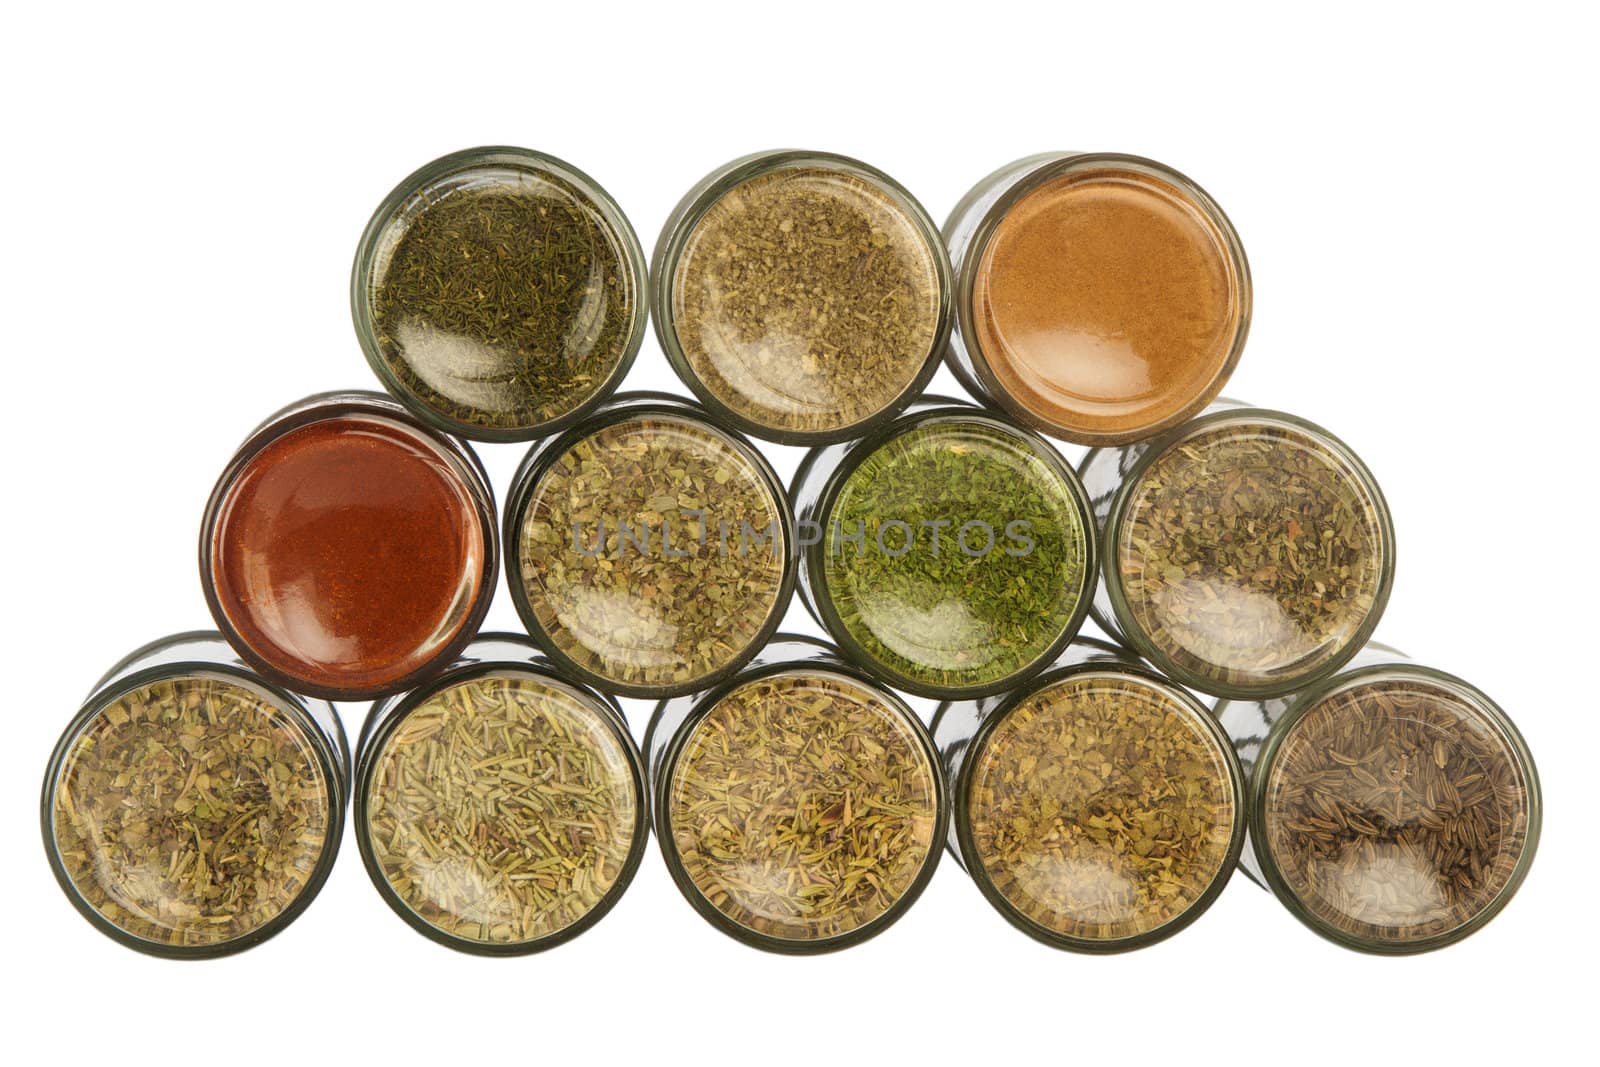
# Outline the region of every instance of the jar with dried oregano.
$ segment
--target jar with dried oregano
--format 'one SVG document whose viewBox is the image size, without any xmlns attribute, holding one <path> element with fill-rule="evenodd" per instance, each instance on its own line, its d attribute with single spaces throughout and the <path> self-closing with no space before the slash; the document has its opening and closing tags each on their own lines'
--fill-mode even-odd
<svg viewBox="0 0 1600 1067">
<path fill-rule="evenodd" d="M 1091 449 L 1079 468 L 1102 530 L 1104 582 L 1094 604 L 1095 619 L 1106 631 L 1121 637 L 1174 681 L 1216 696 L 1259 698 L 1293 692 L 1340 667 L 1367 641 L 1386 606 L 1395 570 L 1394 527 L 1383 495 L 1369 470 L 1349 447 L 1323 428 L 1292 415 L 1222 401 L 1201 417 L 1155 440 L 1118 449 Z"/>
<path fill-rule="evenodd" d="M 1251 775 L 1251 849 L 1243 860 L 1247 873 L 1270 888 L 1292 914 L 1320 935 L 1349 948 L 1380 954 L 1413 954 L 1451 945 L 1481 928 L 1501 911 L 1522 883 L 1536 851 L 1543 816 L 1540 784 L 1530 751 L 1508 716 L 1482 691 L 1454 676 L 1416 663 L 1374 641 L 1334 675 L 1292 695 L 1260 700 L 1222 701 L 1216 710 Z"/>
<path fill-rule="evenodd" d="M 443 674 L 416 690 L 376 702 L 363 729 L 355 770 L 354 813 L 357 843 L 369 874 L 385 901 L 411 926 L 440 944 L 474 954 L 506 956 L 538 952 L 576 937 L 607 915 L 630 883 L 645 849 L 649 815 L 642 762 L 617 703 L 560 673 L 525 636 L 494 633 L 478 637 Z"/>
<path fill-rule="evenodd" d="M 352 274 L 351 303 L 356 332 L 369 363 L 387 389 L 427 422 L 448 432 L 488 441 L 528 440 L 572 424 L 617 388 L 639 349 L 647 320 L 646 268 L 639 240 L 616 203 L 595 181 L 562 160 L 520 147 L 484 147 L 453 153 L 426 165 L 402 181 L 378 207 L 361 238 Z"/>
<path fill-rule="evenodd" d="M 1239 763 L 1216 719 L 1192 695 L 1141 665 L 1132 654 L 1100 641 L 1080 637 L 1050 669 L 1011 694 L 940 705 L 932 729 L 946 766 L 952 797 L 951 851 L 995 907 L 1011 924 L 1044 943 L 1074 951 L 1109 953 L 1145 947 L 1183 930 L 1208 908 L 1232 876 L 1245 840 L 1246 789 Z"/>
<path fill-rule="evenodd" d="M 96 928 L 124 945 L 153 955 L 182 959 L 213 958 L 247 949 L 283 931 L 321 890 L 338 852 L 349 780 L 349 752 L 332 705 L 296 695 L 253 674 L 218 633 L 183 633 L 152 643 L 130 655 L 108 673 L 64 731 L 50 759 L 42 790 L 41 825 L 49 862 L 68 899 Z"/>
<path fill-rule="evenodd" d="M 802 538 L 800 589 L 807 608 L 853 660 L 889 685 L 934 699 L 965 699 L 1011 689 L 1052 661 L 1075 635 L 1088 610 L 1095 578 L 1096 535 L 1088 500 L 1074 472 L 1044 438 L 968 403 L 927 397 L 897 419 L 856 441 L 815 449 L 801 462 L 791 492 Z"/>
<path fill-rule="evenodd" d="M 909 706 L 823 643 L 795 635 L 779 635 L 738 675 L 705 692 L 660 703 L 645 738 L 657 839 L 672 877 L 692 906 L 720 930 L 755 948 L 790 954 L 812 954 L 846 948 L 884 931 L 912 905 L 933 874 L 947 826 L 946 794 L 932 740 Z"/>
<path fill-rule="evenodd" d="M 717 169 L 695 186 L 672 213 L 657 244 L 651 272 L 654 324 L 662 348 L 682 380 L 713 413 L 746 433 L 788 444 L 818 444 L 859 435 L 892 417 L 914 399 L 933 374 L 949 333 L 951 272 L 940 232 L 917 201 L 886 174 L 856 160 L 828 153 L 786 150 L 749 155 Z"/>
<path fill-rule="evenodd" d="M 1205 191 L 1178 171 L 1150 159 L 1113 153 L 1052 152 L 1019 160 L 987 176 L 959 203 L 944 227 L 955 271 L 956 322 L 946 362 L 968 391 L 1039 431 L 1082 444 L 1105 446 L 1145 439 L 1193 417 L 1220 392 L 1241 356 L 1251 317 L 1251 281 L 1242 244 L 1226 215 Z"/>
<path fill-rule="evenodd" d="M 606 692 L 658 699 L 703 690 L 740 668 L 775 630 L 793 596 L 795 539 L 792 515 L 775 471 L 744 437 L 713 422 L 698 405 L 666 394 L 629 392 L 611 399 L 585 422 L 532 448 L 519 468 L 508 496 L 504 528 L 507 577 L 513 600 L 532 637 L 565 670 Z"/>
</svg>

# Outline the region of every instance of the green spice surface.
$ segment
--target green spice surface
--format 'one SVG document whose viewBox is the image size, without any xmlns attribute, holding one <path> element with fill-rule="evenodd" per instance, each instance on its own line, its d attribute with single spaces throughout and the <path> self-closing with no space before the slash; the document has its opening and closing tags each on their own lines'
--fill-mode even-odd
<svg viewBox="0 0 1600 1067">
<path fill-rule="evenodd" d="M 135 689 L 102 710 L 72 741 L 51 794 L 54 839 L 64 867 L 78 894 L 105 919 L 137 939 L 196 949 L 232 941 L 261 928 L 288 909 L 305 889 L 323 853 L 332 822 L 331 789 L 304 729 L 263 695 L 234 681 L 201 675 L 154 682 Z"/>
<path fill-rule="evenodd" d="M 1116 538 L 1115 561 L 1132 621 L 1173 663 L 1201 678 L 1229 686 L 1283 684 L 1312 675 L 1355 642 L 1378 601 L 1389 546 L 1385 542 L 1380 500 L 1350 463 L 1321 440 L 1300 429 L 1253 420 L 1209 426 L 1177 442 L 1152 463 L 1131 490 Z"/>
<path fill-rule="evenodd" d="M 1523 766 L 1502 732 L 1468 700 L 1444 685 L 1412 680 L 1381 680 L 1357 684 L 1323 698 L 1288 729 L 1268 772 L 1262 808 L 1266 844 L 1291 893 L 1313 916 L 1339 931 L 1374 941 L 1401 943 L 1449 934 L 1495 903 L 1511 881 L 1528 842 L 1532 799 Z"/>
<path fill-rule="evenodd" d="M 459 171 L 415 192 L 391 219 L 379 239 L 368 289 L 369 311 L 380 357 L 402 387 L 431 411 L 465 430 L 522 431 L 568 414 L 586 403 L 604 386 L 629 350 L 638 299 L 626 244 L 587 194 L 553 172 L 488 165 Z"/>
<path fill-rule="evenodd" d="M 753 462 L 725 435 L 703 424 L 672 416 L 644 416 L 610 424 L 585 437 L 551 465 L 529 494 L 518 543 L 524 589 L 538 623 L 559 649 L 580 665 L 608 680 L 639 686 L 680 686 L 712 675 L 750 648 L 777 607 L 785 576 L 783 515 L 776 493 Z"/>
<path fill-rule="evenodd" d="M 780 431 L 826 431 L 852 426 L 889 407 L 907 391 L 928 359 L 939 331 L 941 296 L 937 254 L 899 195 L 850 171 L 818 165 L 801 165 L 764 173 L 736 185 L 710 206 L 687 237 L 673 276 L 672 325 L 686 361 L 711 394 L 733 411 L 761 426 Z"/>
<path fill-rule="evenodd" d="M 992 729 L 983 748 L 974 754 L 967 802 L 969 825 L 977 859 L 993 885 L 1018 915 L 1048 932 L 1086 941 L 1116 941 L 1155 931 L 1187 912 L 1226 872 L 1238 799 L 1220 743 L 1197 719 L 1198 713 L 1156 686 L 1128 674 L 1094 673 L 1067 677 L 1025 698 Z"/>
<path fill-rule="evenodd" d="M 902 712 L 860 683 L 834 674 L 809 671 L 775 675 L 743 684 L 724 697 L 694 727 L 673 768 L 665 815 L 684 870 L 705 899 L 739 925 L 770 937 L 815 941 L 844 934 L 879 919 L 914 885 L 937 846 L 937 771 Z"/>
<path fill-rule="evenodd" d="M 586 916 L 610 891 L 626 866 L 641 811 L 626 746 L 598 712 L 568 689 L 528 675 L 492 675 L 449 686 L 413 708 L 385 742 L 374 763 L 366 803 L 366 827 L 373 854 L 391 889 L 418 917 L 454 937 L 491 944 L 522 944 L 555 934 Z"/>
<path fill-rule="evenodd" d="M 846 477 L 824 522 L 822 571 L 828 596 L 848 634 L 883 668 L 916 682 L 951 687 L 987 685 L 1029 667 L 1047 653 L 1073 618 L 1084 592 L 1088 545 L 1083 519 L 1065 476 L 1029 438 L 987 423 L 952 418 L 914 427 L 883 444 Z"/>
</svg>

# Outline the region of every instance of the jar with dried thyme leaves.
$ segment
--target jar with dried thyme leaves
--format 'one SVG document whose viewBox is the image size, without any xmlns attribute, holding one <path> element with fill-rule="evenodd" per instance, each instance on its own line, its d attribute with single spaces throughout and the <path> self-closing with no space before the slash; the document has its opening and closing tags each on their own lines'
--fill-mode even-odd
<svg viewBox="0 0 1600 1067">
<path fill-rule="evenodd" d="M 787 150 L 748 155 L 715 170 L 691 190 L 671 215 L 657 244 L 652 267 L 652 300 L 657 338 L 681 379 L 714 414 L 746 433 L 788 444 L 815 444 L 855 437 L 892 417 L 913 400 L 932 376 L 950 330 L 950 268 L 939 231 L 918 202 L 889 176 L 859 161 L 828 153 Z"/>
<path fill-rule="evenodd" d="M 587 421 L 531 449 L 519 468 L 508 496 L 505 519 L 507 577 L 513 600 L 532 637 L 564 670 L 605 691 L 634 697 L 659 698 L 702 690 L 738 670 L 776 629 L 793 593 L 795 540 L 792 514 L 773 467 L 744 437 L 713 422 L 699 406 L 668 394 L 628 393 L 611 399 Z"/>
<path fill-rule="evenodd" d="M 1387 604 L 1396 562 L 1394 528 L 1386 501 L 1370 471 L 1347 445 L 1323 428 L 1293 415 L 1221 401 L 1203 416 L 1150 443 L 1090 451 L 1079 468 L 1102 528 L 1104 582 L 1093 606 L 1095 621 L 1183 685 L 1217 696 L 1258 698 L 1292 692 L 1339 668 L 1367 641 Z"/>
<path fill-rule="evenodd" d="M 68 899 L 97 929 L 129 948 L 168 958 L 193 959 L 227 955 L 256 945 L 285 929 L 316 897 L 338 855 L 349 779 L 349 753 L 332 705 L 292 694 L 254 675 L 217 633 L 194 632 L 159 640 L 131 654 L 103 678 L 63 733 L 51 757 L 43 785 L 40 821 L 50 866 Z"/>
<path fill-rule="evenodd" d="M 550 948 L 585 932 L 610 911 L 632 880 L 646 846 L 648 814 L 643 765 L 616 701 L 564 676 L 522 635 L 494 634 L 478 637 L 452 666 L 424 687 L 375 703 L 368 717 L 356 762 L 354 799 L 356 839 L 369 874 L 385 901 L 412 927 L 447 947 L 481 955 L 520 955 Z"/>
<path fill-rule="evenodd" d="M 1209 711 L 1190 694 L 1141 665 L 1131 653 L 1093 639 L 1079 638 L 1049 670 L 1014 693 L 940 706 L 932 728 L 948 773 L 954 804 L 949 847 L 991 903 L 1011 924 L 1046 944 L 1076 951 L 1106 953 L 1142 948 L 1173 935 L 1205 913 L 1232 875 L 1245 841 L 1245 780 L 1227 737 Z"/>
<path fill-rule="evenodd" d="M 737 676 L 703 693 L 660 703 L 645 738 L 658 840 L 672 878 L 693 907 L 716 927 L 750 946 L 787 954 L 817 954 L 860 943 L 895 923 L 923 891 L 935 868 L 948 821 L 945 789 L 931 737 L 903 700 L 843 659 L 833 647 L 798 635 L 779 635 Z"/>
<path fill-rule="evenodd" d="M 1245 871 L 1271 889 L 1292 914 L 1320 935 L 1348 948 L 1379 954 L 1413 954 L 1447 946 L 1479 930 L 1503 909 L 1524 880 L 1535 854 L 1543 818 L 1539 779 L 1528 746 L 1503 710 L 1475 686 L 1373 642 L 1337 673 L 1293 695 L 1256 701 L 1223 701 L 1216 711 L 1251 773 L 1251 851 L 1245 857 Z"/>
<path fill-rule="evenodd" d="M 519 147 L 483 147 L 457 152 L 429 163 L 402 181 L 377 208 L 361 238 L 352 274 L 351 303 L 356 332 L 369 363 L 386 388 L 424 420 L 448 432 L 487 441 L 529 440 L 572 424 L 616 389 L 639 351 L 647 315 L 645 260 L 636 235 L 616 203 L 594 180 L 560 159 Z"/>
<path fill-rule="evenodd" d="M 922 399 L 903 415 L 859 440 L 812 450 L 803 460 L 790 490 L 803 541 L 799 590 L 808 609 L 851 659 L 888 685 L 934 699 L 966 699 L 1011 689 L 1051 662 L 1076 634 L 1088 611 L 1095 579 L 1096 537 L 1088 500 L 1074 472 L 1043 437 L 969 404 L 935 397 Z"/>
</svg>

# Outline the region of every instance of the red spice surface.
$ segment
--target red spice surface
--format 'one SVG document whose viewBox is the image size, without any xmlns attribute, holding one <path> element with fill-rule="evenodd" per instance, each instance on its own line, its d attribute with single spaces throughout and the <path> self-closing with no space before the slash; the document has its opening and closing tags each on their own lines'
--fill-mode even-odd
<svg viewBox="0 0 1600 1067">
<path fill-rule="evenodd" d="M 331 418 L 292 430 L 260 450 L 237 475 L 218 511 L 212 542 L 212 579 L 219 605 L 240 637 L 261 659 L 288 677 L 322 688 L 381 689 L 425 666 L 461 632 L 482 584 L 486 536 L 463 478 L 430 441 L 401 423 L 367 415 Z"/>
</svg>

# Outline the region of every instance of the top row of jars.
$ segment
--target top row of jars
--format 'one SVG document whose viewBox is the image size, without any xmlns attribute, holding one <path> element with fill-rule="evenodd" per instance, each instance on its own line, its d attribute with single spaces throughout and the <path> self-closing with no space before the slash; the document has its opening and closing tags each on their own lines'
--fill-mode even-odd
<svg viewBox="0 0 1600 1067">
<path fill-rule="evenodd" d="M 352 308 L 360 345 L 387 389 L 425 421 L 446 432 L 484 441 L 528 440 L 558 432 L 588 415 L 617 388 L 637 353 L 651 311 L 660 346 L 687 387 L 720 421 L 752 435 L 785 444 L 817 445 L 857 438 L 898 415 L 922 392 L 942 356 L 968 391 L 1037 431 L 1085 445 L 1118 445 L 1149 438 L 1196 415 L 1217 396 L 1238 361 L 1248 331 L 1252 292 L 1245 253 L 1228 218 L 1203 190 L 1173 169 L 1140 157 L 1102 153 L 1049 153 L 1018 161 L 987 176 L 960 201 L 941 234 L 917 200 L 889 176 L 859 161 L 825 153 L 775 150 L 738 159 L 710 173 L 685 196 L 666 222 L 648 272 L 639 240 L 616 202 L 593 179 L 558 159 L 518 147 L 467 149 L 432 162 L 405 179 L 381 204 L 361 237 L 352 277 Z"/>
</svg>

